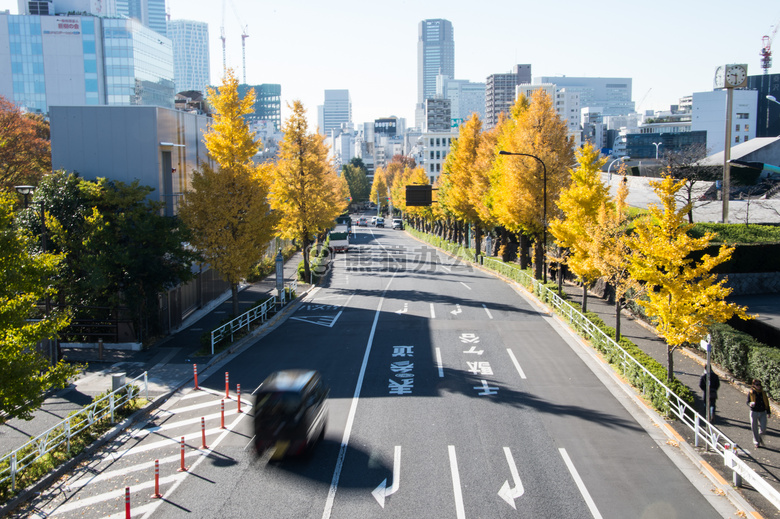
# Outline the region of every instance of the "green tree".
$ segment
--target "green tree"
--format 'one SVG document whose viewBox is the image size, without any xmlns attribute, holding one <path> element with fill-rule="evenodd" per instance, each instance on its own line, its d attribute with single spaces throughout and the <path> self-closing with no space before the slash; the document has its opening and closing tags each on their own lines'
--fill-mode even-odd
<svg viewBox="0 0 780 519">
<path fill-rule="evenodd" d="M 361 165 L 356 165 L 351 162 L 342 166 L 342 174 L 346 179 L 349 186 L 350 194 L 353 202 L 364 202 L 369 200 L 370 188 L 366 170 L 361 161 Z"/>
<path fill-rule="evenodd" d="M 69 319 L 66 313 L 59 311 L 42 313 L 36 304 L 43 299 L 55 295 L 53 287 L 49 281 L 55 274 L 62 256 L 32 251 L 34 245 L 31 235 L 14 224 L 14 197 L 7 194 L 0 194 L 0 412 L 0 424 L 9 417 L 32 418 L 31 413 L 39 407 L 45 398 L 47 390 L 52 387 L 63 388 L 79 367 L 68 365 L 61 361 L 52 366 L 36 349 L 36 344 L 43 340 L 54 338 L 59 330 L 67 326 Z"/>
<path fill-rule="evenodd" d="M 255 97 L 253 88 L 242 100 L 238 94 L 238 82 L 232 70 L 228 70 L 218 93 L 212 89 L 208 89 L 208 100 L 213 109 L 213 122 L 204 139 L 209 155 L 217 164 L 216 168 L 204 163 L 192 179 L 192 190 L 186 194 L 179 210 L 180 216 L 192 231 L 192 243 L 208 263 L 225 277 L 231 286 L 233 315 L 238 315 L 238 283 L 250 273 L 251 269 L 262 257 L 272 238 L 276 216 L 270 209 L 268 198 L 272 165 L 256 165 L 252 159 L 260 147 L 260 142 L 256 141 L 243 116 L 252 113 Z"/>
<path fill-rule="evenodd" d="M 150 200 L 152 188 L 139 185 L 138 181 L 128 184 L 101 179 L 93 182 L 80 179 L 77 175 L 58 171 L 44 177 L 33 196 L 34 207 L 40 203 L 47 208 L 46 232 L 48 236 L 47 249 L 64 255 L 55 280 L 59 293 L 59 302 L 73 309 L 80 318 L 105 318 L 105 315 L 93 315 L 85 306 L 117 308 L 127 306 L 143 338 L 157 330 L 157 297 L 160 292 L 192 278 L 190 265 L 197 258 L 186 246 L 189 236 L 178 219 L 162 216 L 164 203 Z M 38 210 L 27 210 L 22 217 L 23 224 L 36 236 L 44 235 Z"/>
<path fill-rule="evenodd" d="M 279 213 L 280 219 L 277 228 L 282 237 L 294 239 L 300 242 L 304 250 L 304 275 L 307 280 L 310 276 L 309 250 L 315 236 L 332 227 L 335 218 L 345 210 L 348 204 L 343 198 L 336 172 L 328 158 L 324 137 L 315 133 L 309 135 L 304 106 L 296 99 L 291 107 L 293 113 L 284 125 L 284 138 L 280 145 L 279 158 L 273 170 L 273 180 L 270 197 L 272 208 Z"/>
<path fill-rule="evenodd" d="M 709 326 L 715 323 L 724 322 L 735 315 L 744 319 L 748 318 L 744 308 L 724 300 L 731 290 L 725 286 L 725 279 L 718 280 L 712 269 L 729 259 L 734 249 L 725 245 L 721 245 L 717 257 L 705 254 L 698 263 L 690 258 L 691 252 L 703 250 L 714 237 L 714 233 L 706 233 L 702 238 L 692 238 L 688 232 L 692 225 L 683 223 L 688 207 L 677 208 L 675 197 L 686 181 L 677 182 L 669 175 L 662 180 L 650 183 L 661 202 L 661 206 L 649 205 L 649 215 L 639 220 L 630 241 L 631 250 L 629 271 L 634 279 L 646 285 L 647 300 L 637 301 L 655 322 L 657 333 L 667 341 L 668 381 L 673 379 L 673 351 L 685 343 L 697 343 L 707 335 Z"/>
<path fill-rule="evenodd" d="M 48 122 L 39 115 L 31 114 L 23 114 L 20 109 L 4 97 L 0 96 L 0 188 L 7 190 L 11 189 L 14 185 L 25 184 L 36 185 L 42 175 L 51 171 L 51 155 Z"/>
<path fill-rule="evenodd" d="M 608 211 L 613 204 L 610 199 L 609 188 L 601 180 L 601 168 L 607 160 L 600 157 L 600 152 L 589 143 L 577 151 L 578 168 L 571 168 L 571 184 L 561 191 L 557 204 L 562 213 L 561 217 L 555 218 L 550 222 L 549 229 L 559 246 L 569 250 L 566 262 L 571 270 L 583 282 L 582 309 L 587 312 L 587 288 L 600 277 L 601 273 L 593 260 L 594 255 L 598 255 L 598 251 L 591 252 L 590 243 L 592 235 L 589 231 L 597 220 L 599 208 L 606 203 Z"/>
<path fill-rule="evenodd" d="M 569 168 L 575 161 L 572 139 L 568 135 L 567 128 L 556 112 L 548 95 L 540 88 L 531 97 L 530 103 L 521 95 L 512 109 L 512 119 L 503 127 L 498 139 L 499 150 L 532 155 L 540 160 L 522 156 L 500 156 L 495 164 L 499 171 L 498 182 L 494 187 L 494 208 L 498 222 L 512 232 L 525 233 L 535 238 L 535 277 L 542 278 L 543 256 L 544 214 L 548 221 L 556 216 L 557 208 L 554 203 L 560 192 L 570 181 Z"/>
</svg>

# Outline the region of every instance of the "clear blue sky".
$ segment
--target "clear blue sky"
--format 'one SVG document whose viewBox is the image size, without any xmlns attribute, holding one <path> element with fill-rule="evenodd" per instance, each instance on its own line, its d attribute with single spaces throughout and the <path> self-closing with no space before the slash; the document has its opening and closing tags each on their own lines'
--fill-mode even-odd
<svg viewBox="0 0 780 519">
<path fill-rule="evenodd" d="M 281 83 L 283 103 L 299 98 L 308 110 L 310 124 L 316 125 L 316 106 L 323 103 L 324 89 L 350 89 L 356 124 L 391 115 L 405 117 L 412 126 L 416 96 L 417 24 L 425 18 L 445 18 L 453 23 L 455 43 L 455 77 L 483 83 L 489 74 L 508 72 L 515 63 L 531 63 L 533 76 L 633 77 L 633 98 L 641 109 L 667 109 L 682 96 L 711 89 L 715 67 L 727 63 L 747 63 L 750 76 L 762 73 L 759 61 L 761 38 L 780 22 L 780 3 L 775 0 L 726 1 L 722 0 L 655 0 L 650 2 L 558 0 L 554 1 L 497 0 L 468 3 L 450 0 L 376 2 L 361 0 L 287 0 L 279 3 L 260 0 L 225 0 L 224 25 L 227 37 L 227 61 L 241 80 L 241 25 L 247 25 L 247 83 Z M 220 29 L 223 17 L 221 0 L 167 0 L 171 17 L 209 22 L 212 83 L 218 83 L 222 72 Z M 17 13 L 17 0 L 0 0 L 0 9 Z M 780 35 L 776 39 L 776 64 L 769 72 L 780 72 Z M 283 106 L 283 118 L 290 112 Z"/>
</svg>

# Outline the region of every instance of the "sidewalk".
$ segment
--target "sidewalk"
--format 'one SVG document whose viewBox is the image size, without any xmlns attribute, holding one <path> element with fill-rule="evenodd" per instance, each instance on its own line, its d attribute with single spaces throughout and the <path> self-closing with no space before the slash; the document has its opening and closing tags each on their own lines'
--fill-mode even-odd
<svg viewBox="0 0 780 519">
<path fill-rule="evenodd" d="M 772 486 L 780 491 L 780 404 L 774 404 L 774 411 L 768 420 L 768 430 L 764 437 L 765 446 L 759 449 L 753 447 L 748 408 L 746 402 L 748 387 L 713 364 L 713 368 L 721 379 L 714 425 L 736 443 L 742 451 L 741 458 Z M 702 413 L 705 407 L 698 381 L 704 372 L 706 357 L 704 351 L 676 350 L 674 354 L 674 375 L 691 390 L 696 398 L 694 407 Z M 663 366 L 667 366 L 667 344 L 656 335 L 651 326 L 623 313 L 621 320 L 621 333 Z M 746 305 L 753 313 L 751 302 L 773 313 L 772 323 L 780 322 L 776 320 L 780 306 L 780 294 L 776 295 L 740 296 L 739 304 Z M 616 322 L 614 305 L 590 293 L 587 302 L 588 311 L 594 312 L 609 326 L 615 327 Z M 770 503 L 745 483 L 740 493 L 766 517 L 780 517 L 780 512 Z M 732 472 L 724 470 L 722 457 L 708 453 L 703 449 L 698 449 L 700 455 L 728 481 L 732 483 Z M 670 425 L 693 447 L 694 437 L 689 428 L 676 421 L 669 421 Z M 574 302 L 581 302 L 582 287 L 566 284 L 564 290 Z"/>
<path fill-rule="evenodd" d="M 63 349 L 63 357 L 68 361 L 88 364 L 87 368 L 71 385 L 48 398 L 30 421 L 13 419 L 0 426 L 0 452 L 4 454 L 24 444 L 32 437 L 39 435 L 55 425 L 73 411 L 80 409 L 92 401 L 92 397 L 112 388 L 112 374 L 125 373 L 127 382 L 147 370 L 148 375 L 150 399 L 168 393 L 193 377 L 193 364 L 197 364 L 199 372 L 203 373 L 212 359 L 211 355 L 196 357 L 195 353 L 201 348 L 201 336 L 221 324 L 230 315 L 232 308 L 231 295 L 228 291 L 217 300 L 190 316 L 179 331 L 163 339 L 146 350 L 136 352 L 113 350 L 105 350 L 101 361 L 96 350 Z M 243 312 L 249 309 L 254 303 L 275 293 L 275 275 L 273 274 L 258 282 L 241 287 L 239 294 L 239 311 Z M 296 277 L 298 264 L 302 258 L 301 253 L 297 253 L 284 264 L 284 280 L 289 281 Z M 298 295 L 306 289 L 299 284 Z"/>
</svg>

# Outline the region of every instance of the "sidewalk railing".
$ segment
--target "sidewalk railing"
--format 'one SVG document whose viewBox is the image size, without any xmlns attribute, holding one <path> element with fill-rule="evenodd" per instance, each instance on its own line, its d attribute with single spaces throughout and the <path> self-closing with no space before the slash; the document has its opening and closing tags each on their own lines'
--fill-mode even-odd
<svg viewBox="0 0 780 519">
<path fill-rule="evenodd" d="M 619 366 L 623 374 L 648 398 L 662 410 L 672 414 L 693 431 L 697 447 L 702 440 L 708 448 L 723 458 L 724 464 L 740 477 L 747 481 L 780 510 L 780 493 L 737 456 L 737 445 L 709 422 L 610 337 L 570 304 L 540 282 L 524 272 L 493 258 L 485 257 L 483 265 L 530 288 L 562 316 L 581 334 L 587 338 L 604 354 L 608 361 Z M 739 478 L 734 477 L 735 486 L 741 484 Z"/>
<path fill-rule="evenodd" d="M 143 379 L 143 387 L 144 395 L 148 400 L 148 384 L 147 371 L 126 384 L 68 417 L 23 445 L 0 458 L 0 484 L 5 484 L 10 478 L 12 491 L 16 490 L 17 475 L 36 461 L 65 443 L 68 453 L 71 448 L 71 440 L 94 423 L 107 418 L 113 423 L 116 411 L 137 397 L 141 390 L 135 385 Z"/>
<path fill-rule="evenodd" d="M 214 355 L 216 345 L 229 336 L 232 343 L 235 335 L 245 329 L 248 333 L 251 329 L 251 324 L 259 319 L 263 323 L 275 308 L 277 304 L 277 296 L 273 296 L 259 305 L 254 307 L 223 325 L 211 331 L 210 335 L 211 355 Z M 279 296 L 279 301 L 282 307 L 294 298 L 297 291 L 297 280 L 293 280 L 285 284 L 285 288 Z"/>
</svg>

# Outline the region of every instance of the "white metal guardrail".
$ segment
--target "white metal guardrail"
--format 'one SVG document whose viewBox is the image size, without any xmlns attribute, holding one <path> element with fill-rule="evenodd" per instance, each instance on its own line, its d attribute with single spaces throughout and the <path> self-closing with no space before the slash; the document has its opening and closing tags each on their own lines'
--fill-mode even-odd
<svg viewBox="0 0 780 519">
<path fill-rule="evenodd" d="M 737 445 L 702 416 L 627 352 L 616 342 L 582 314 L 554 292 L 526 273 L 490 257 L 484 257 L 483 261 L 485 266 L 526 286 L 532 286 L 534 292 L 551 305 L 558 313 L 564 317 L 582 334 L 603 351 L 609 361 L 621 365 L 623 372 L 646 397 L 655 400 L 659 397 L 664 398 L 662 407 L 691 429 L 695 436 L 695 445 L 699 446 L 700 440 L 724 459 L 724 464 L 740 477 L 747 481 L 775 506 L 780 510 L 780 493 L 737 456 Z M 742 484 L 738 478 L 734 478 L 735 485 Z"/>
<path fill-rule="evenodd" d="M 115 422 L 114 417 L 115 411 L 134 399 L 141 390 L 135 385 L 143 379 L 143 387 L 144 395 L 148 400 L 148 380 L 147 371 L 124 385 L 65 419 L 43 433 L 32 439 L 25 444 L 0 458 L 0 483 L 6 483 L 10 478 L 12 490 L 16 490 L 16 480 L 18 473 L 48 453 L 64 444 L 69 453 L 72 439 L 91 425 L 96 422 L 109 417 L 111 422 Z"/>
<path fill-rule="evenodd" d="M 249 333 L 252 323 L 258 320 L 265 321 L 278 302 L 283 306 L 294 298 L 297 291 L 297 280 L 295 279 L 290 282 L 286 283 L 284 288 L 277 301 L 277 296 L 273 296 L 259 305 L 254 307 L 225 324 L 211 331 L 210 335 L 211 355 L 214 355 L 216 345 L 230 335 L 230 341 L 234 341 L 234 335 L 244 329 Z"/>
</svg>

